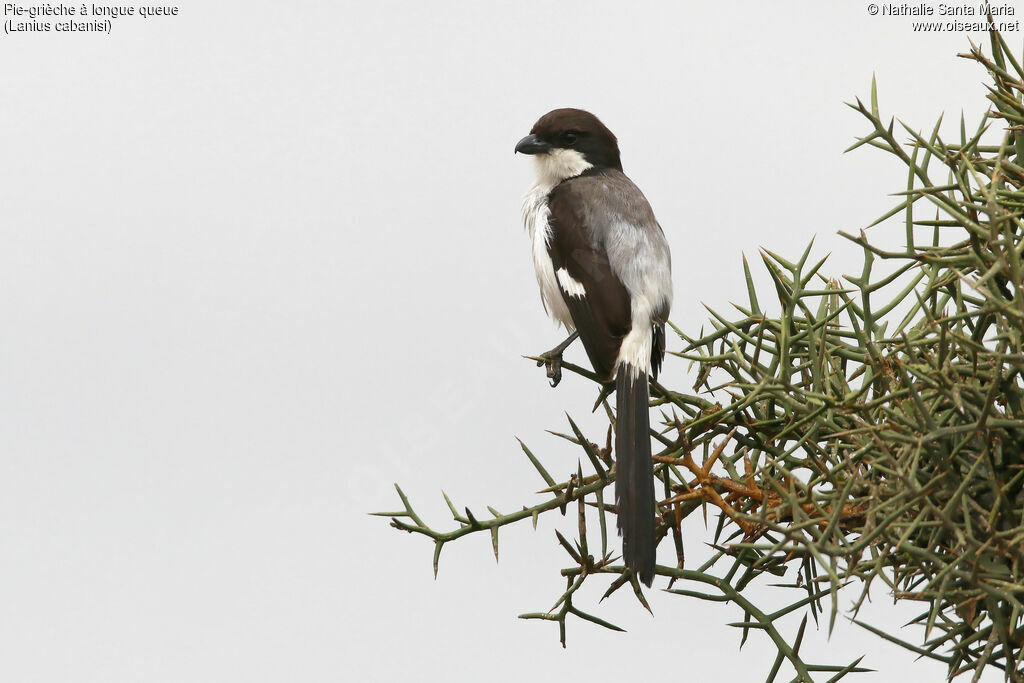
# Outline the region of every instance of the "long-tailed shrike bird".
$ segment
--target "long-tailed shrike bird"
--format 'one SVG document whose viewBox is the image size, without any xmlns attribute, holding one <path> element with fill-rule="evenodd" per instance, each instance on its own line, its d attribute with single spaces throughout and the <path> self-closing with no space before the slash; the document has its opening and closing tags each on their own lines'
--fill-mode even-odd
<svg viewBox="0 0 1024 683">
<path fill-rule="evenodd" d="M 616 503 L 625 564 L 648 586 L 655 573 L 655 507 L 650 437 L 648 373 L 656 377 L 665 355 L 665 326 L 672 302 L 670 248 L 645 196 L 623 172 L 616 137 L 593 115 L 580 109 L 558 109 L 541 116 L 528 135 L 518 142 L 514 151 L 535 156 L 537 180 L 524 199 L 524 221 L 531 240 L 534 265 L 544 307 L 551 317 L 572 333 L 568 339 L 543 355 L 553 387 L 560 379 L 561 354 L 578 335 L 600 380 L 616 382 L 617 404 L 615 451 L 616 465 Z"/>
</svg>

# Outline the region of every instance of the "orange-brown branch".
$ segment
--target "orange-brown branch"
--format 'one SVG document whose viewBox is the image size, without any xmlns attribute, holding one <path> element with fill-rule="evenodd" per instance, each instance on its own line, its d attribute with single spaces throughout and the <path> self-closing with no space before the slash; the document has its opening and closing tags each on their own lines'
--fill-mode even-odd
<svg viewBox="0 0 1024 683">
<path fill-rule="evenodd" d="M 749 459 L 744 459 L 745 483 L 711 474 L 710 469 L 720 457 L 733 434 L 734 429 L 715 449 L 701 467 L 697 465 L 688 451 L 679 457 L 663 456 L 652 456 L 655 462 L 683 466 L 695 476 L 687 485 L 688 490 L 667 498 L 659 503 L 660 507 L 675 509 L 676 526 L 681 523 L 680 504 L 687 501 L 704 500 L 718 507 L 750 537 L 758 533 L 757 525 L 743 518 L 734 505 L 740 502 L 739 509 L 748 510 L 764 505 L 770 510 L 765 517 L 770 522 L 792 521 L 792 511 L 786 509 L 783 499 L 776 494 L 768 493 L 755 484 L 753 469 Z M 866 506 L 847 504 L 842 507 L 838 521 L 843 529 L 853 529 L 863 525 Z M 799 506 L 809 516 L 822 515 L 820 524 L 824 529 L 832 513 L 827 507 L 823 512 L 813 503 L 804 503 Z M 727 494 L 723 499 L 722 492 Z"/>
</svg>

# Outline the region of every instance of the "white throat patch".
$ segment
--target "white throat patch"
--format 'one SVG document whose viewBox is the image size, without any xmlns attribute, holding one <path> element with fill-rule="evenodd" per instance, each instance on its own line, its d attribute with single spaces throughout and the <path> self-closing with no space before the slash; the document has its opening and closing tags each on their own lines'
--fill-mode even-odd
<svg viewBox="0 0 1024 683">
<path fill-rule="evenodd" d="M 536 187 L 546 187 L 548 191 L 563 180 L 577 176 L 593 166 L 586 160 L 581 153 L 575 150 L 556 148 L 546 153 L 535 155 L 534 159 L 537 176 Z"/>
</svg>

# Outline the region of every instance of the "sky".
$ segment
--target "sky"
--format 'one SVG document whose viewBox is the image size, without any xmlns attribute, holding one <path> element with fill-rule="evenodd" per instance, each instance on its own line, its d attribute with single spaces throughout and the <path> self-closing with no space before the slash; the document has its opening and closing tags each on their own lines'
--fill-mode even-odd
<svg viewBox="0 0 1024 683">
<path fill-rule="evenodd" d="M 869 148 L 841 153 L 867 126 L 844 102 L 867 97 L 875 75 L 882 112 L 929 131 L 941 112 L 956 131 L 961 110 L 972 127 L 986 107 L 981 68 L 957 56 L 982 34 L 913 31 L 910 18 L 869 13 L 869 3 L 461 2 L 189 2 L 175 16 L 114 18 L 108 33 L 18 32 L 0 35 L 0 240 L 0 436 L 0 679 L 7 681 L 519 681 L 591 676 L 602 679 L 764 680 L 776 650 L 755 632 L 740 651 L 740 609 L 651 591 L 652 617 L 623 592 L 596 606 L 599 592 L 582 595 L 581 606 L 628 629 L 624 634 L 571 622 L 564 650 L 553 624 L 523 622 L 517 614 L 546 610 L 564 588 L 557 571 L 568 563 L 552 532 L 573 522 L 553 518 L 503 531 L 498 564 L 484 536 L 446 546 L 435 580 L 429 542 L 396 531 L 368 512 L 397 509 L 396 481 L 429 523 L 449 528 L 442 488 L 461 506 L 510 510 L 538 501 L 539 479 L 519 450 L 518 436 L 559 476 L 575 470 L 579 453 L 544 430 L 565 431 L 568 411 L 587 434 L 602 434 L 589 383 L 569 375 L 556 390 L 523 355 L 541 352 L 562 339 L 541 308 L 519 210 L 533 167 L 512 149 L 540 115 L 555 107 L 578 106 L 595 112 L 618 136 L 625 170 L 649 198 L 674 253 L 674 324 L 695 333 L 715 310 L 744 296 L 741 254 L 756 261 L 759 246 L 796 257 L 812 238 L 831 275 L 860 271 L 858 250 L 836 234 L 860 230 L 892 206 L 907 177 L 897 161 Z M 944 680 L 945 668 L 878 641 L 841 616 L 835 632 L 809 632 L 804 647 L 818 661 L 846 663 L 861 655 L 873 672 L 851 681 Z M 917 612 L 878 591 L 864 616 L 893 630 Z M 685 526 L 687 550 L 697 558 L 710 534 L 696 514 Z M 670 358 L 663 382 L 690 387 L 691 368 Z M 586 363 L 578 347 L 566 359 Z"/>
</svg>

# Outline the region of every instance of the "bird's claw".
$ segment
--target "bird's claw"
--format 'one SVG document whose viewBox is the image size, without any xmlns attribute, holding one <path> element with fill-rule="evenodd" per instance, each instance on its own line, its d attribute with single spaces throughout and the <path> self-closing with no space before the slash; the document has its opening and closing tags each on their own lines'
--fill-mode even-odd
<svg viewBox="0 0 1024 683">
<path fill-rule="evenodd" d="M 541 360 L 537 361 L 537 367 L 545 366 L 547 376 L 550 381 L 550 386 L 553 388 L 557 386 L 561 380 L 562 376 L 561 367 L 562 357 L 560 353 L 556 354 L 547 353 L 540 356 Z"/>
<path fill-rule="evenodd" d="M 537 357 L 537 366 L 546 366 L 547 376 L 549 378 L 551 387 L 556 387 L 561 380 L 562 374 L 561 370 L 562 362 L 562 355 L 565 349 L 580 335 L 574 331 L 565 341 Z"/>
</svg>

